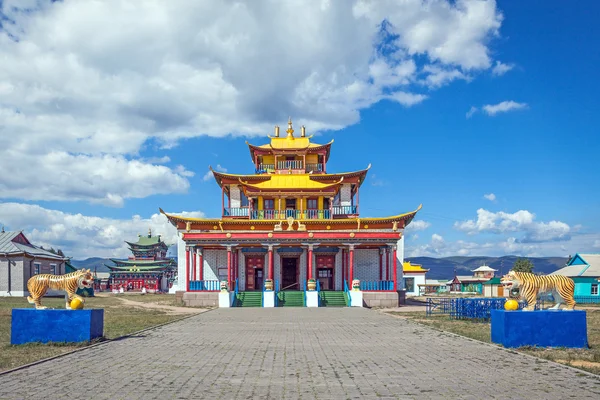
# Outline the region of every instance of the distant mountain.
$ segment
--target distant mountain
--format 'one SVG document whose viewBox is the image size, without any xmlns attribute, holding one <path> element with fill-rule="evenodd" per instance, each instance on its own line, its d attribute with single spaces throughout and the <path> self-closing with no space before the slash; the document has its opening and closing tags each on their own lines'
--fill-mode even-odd
<svg viewBox="0 0 600 400">
<path fill-rule="evenodd" d="M 113 265 L 112 261 L 107 258 L 91 257 L 93 258 L 88 258 L 84 260 L 79 260 L 71 259 L 71 265 L 78 269 L 83 269 L 81 268 L 90 269 L 91 271 L 102 272 L 109 272 L 109 269 L 103 264 Z"/>
<path fill-rule="evenodd" d="M 107 258 L 92 257 L 82 260 L 77 260 L 71 259 L 71 265 L 78 269 L 83 269 L 81 268 L 90 269 L 91 271 L 102 272 L 111 272 L 106 265 L 113 265 L 113 262 Z M 176 261 L 177 261 L 177 257 L 170 257 Z"/>
<path fill-rule="evenodd" d="M 480 257 L 470 257 L 456 256 L 454 257 L 437 258 L 427 257 L 413 257 L 405 258 L 406 261 L 410 261 L 414 264 L 420 264 L 424 268 L 430 270 L 427 274 L 427 279 L 451 279 L 454 275 L 456 270 L 456 275 L 472 275 L 473 270 L 484 264 L 498 270 L 495 276 L 499 276 L 509 271 L 514 263 L 520 257 L 514 256 L 492 257 L 478 256 Z M 565 257 L 531 257 L 527 258 L 534 264 L 534 273 L 548 274 L 561 268 L 567 263 L 568 259 Z"/>
</svg>

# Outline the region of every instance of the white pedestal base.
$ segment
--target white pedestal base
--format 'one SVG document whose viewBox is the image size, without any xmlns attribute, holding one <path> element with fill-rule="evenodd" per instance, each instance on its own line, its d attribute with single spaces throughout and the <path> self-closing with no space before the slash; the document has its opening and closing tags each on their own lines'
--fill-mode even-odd
<svg viewBox="0 0 600 400">
<path fill-rule="evenodd" d="M 318 298 L 318 292 L 316 291 L 307 291 L 306 294 L 306 307 L 319 307 Z"/>
<path fill-rule="evenodd" d="M 363 307 L 363 292 L 361 291 L 350 291 L 351 306 L 354 307 Z"/>
<path fill-rule="evenodd" d="M 220 292 L 219 293 L 219 308 L 229 308 L 231 307 L 231 303 L 232 293 L 231 296 L 229 292 L 222 291 Z"/>
<path fill-rule="evenodd" d="M 267 308 L 268 307 L 274 307 L 275 305 L 275 292 L 273 291 L 264 291 L 263 294 L 263 307 Z"/>
</svg>

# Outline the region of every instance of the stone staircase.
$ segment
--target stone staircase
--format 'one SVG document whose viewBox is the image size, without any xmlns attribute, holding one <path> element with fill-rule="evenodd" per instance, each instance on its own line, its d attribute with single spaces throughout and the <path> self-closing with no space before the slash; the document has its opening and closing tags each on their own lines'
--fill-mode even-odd
<svg viewBox="0 0 600 400">
<path fill-rule="evenodd" d="M 320 307 L 347 307 L 346 298 L 343 291 L 322 291 L 319 293 L 320 297 Z"/>
<path fill-rule="evenodd" d="M 278 307 L 304 307 L 304 291 L 282 291 L 277 293 L 278 301 Z"/>
<path fill-rule="evenodd" d="M 247 291 L 243 292 L 240 292 L 237 294 L 234 306 L 237 307 L 262 307 L 262 295 L 263 295 L 262 291 L 252 292 Z"/>
</svg>

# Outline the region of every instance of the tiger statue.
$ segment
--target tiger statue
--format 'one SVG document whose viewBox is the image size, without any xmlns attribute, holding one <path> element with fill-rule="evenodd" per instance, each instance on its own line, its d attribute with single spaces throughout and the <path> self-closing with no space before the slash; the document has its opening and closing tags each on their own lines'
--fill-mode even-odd
<svg viewBox="0 0 600 400">
<path fill-rule="evenodd" d="M 533 311 L 537 302 L 538 293 L 552 293 L 556 303 L 551 309 L 558 310 L 561 304 L 566 303 L 567 310 L 573 310 L 576 303 L 574 299 L 574 290 L 575 286 L 574 282 L 571 278 L 560 275 L 552 275 L 540 276 L 525 272 L 519 272 L 511 270 L 501 278 L 501 284 L 509 289 L 515 289 L 519 288 L 519 298 L 527 300 L 527 305 L 523 311 Z"/>
<path fill-rule="evenodd" d="M 90 270 L 81 269 L 74 272 L 63 275 L 41 274 L 36 275 L 30 278 L 27 283 L 27 287 L 30 294 L 27 299 L 30 304 L 35 304 L 35 309 L 46 309 L 47 307 L 41 305 L 41 299 L 46 293 L 48 289 L 63 290 L 67 292 L 67 296 L 66 309 L 71 309 L 70 304 L 73 298 L 77 298 L 84 304 L 84 299 L 80 296 L 76 294 L 77 289 L 92 288 L 94 279 Z"/>
</svg>

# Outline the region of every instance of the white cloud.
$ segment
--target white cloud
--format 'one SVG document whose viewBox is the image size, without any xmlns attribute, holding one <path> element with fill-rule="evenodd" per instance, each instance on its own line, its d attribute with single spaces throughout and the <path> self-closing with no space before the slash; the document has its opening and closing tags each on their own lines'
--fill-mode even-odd
<svg viewBox="0 0 600 400">
<path fill-rule="evenodd" d="M 415 232 L 424 230 L 430 227 L 431 223 L 428 222 L 423 220 L 413 220 L 405 229 L 405 231 L 410 232 Z"/>
<path fill-rule="evenodd" d="M 423 68 L 424 72 L 428 73 L 427 77 L 420 82 L 430 88 L 438 88 L 447 84 L 457 79 L 467 80 L 471 79 L 458 69 L 448 68 L 442 68 L 436 65 L 428 65 Z"/>
<path fill-rule="evenodd" d="M 213 174 L 211 170 L 209 169 L 205 175 L 203 176 L 202 180 L 205 182 L 209 181 L 213 179 Z M 223 167 L 219 164 L 217 164 L 217 166 L 213 169 L 220 172 L 227 172 L 227 169 Z"/>
<path fill-rule="evenodd" d="M 468 112 L 466 114 L 466 118 L 468 119 L 472 117 L 478 110 L 477 107 L 473 106 L 472 106 Z"/>
<path fill-rule="evenodd" d="M 406 246 L 406 252 L 405 257 L 427 256 L 432 257 L 447 257 L 460 255 L 465 256 L 497 256 L 512 255 L 528 257 L 547 257 L 554 256 L 565 257 L 569 254 L 594 252 L 594 243 L 600 244 L 600 234 L 581 234 L 575 235 L 559 244 L 555 241 L 535 242 L 525 242 L 513 236 L 507 236 L 495 241 L 488 240 L 480 243 L 472 241 L 457 240 L 453 241 L 442 241 L 432 238 L 429 243 L 413 246 Z"/>
<path fill-rule="evenodd" d="M 137 241 L 137 234 L 146 234 L 151 227 L 153 234 L 161 234 L 165 242 L 169 244 L 175 244 L 177 239 L 177 229 L 170 224 L 164 215 L 157 213 L 146 218 L 136 215 L 129 219 L 122 219 L 106 218 L 67 213 L 61 211 L 48 209 L 35 205 L 16 203 L 0 203 L 0 223 L 6 226 L 5 230 L 22 230 L 31 242 L 39 246 L 59 248 L 68 256 L 78 259 L 93 257 L 126 257 L 131 254 L 124 241 Z M 203 213 L 198 211 L 176 213 L 191 217 L 204 217 Z"/>
<path fill-rule="evenodd" d="M 499 61 L 497 61 L 492 69 L 492 75 L 497 76 L 501 76 L 513 69 L 516 66 L 513 64 L 505 64 Z"/>
<path fill-rule="evenodd" d="M 494 193 L 490 193 L 488 194 L 484 194 L 484 198 L 493 202 L 496 200 L 496 195 Z"/>
<path fill-rule="evenodd" d="M 520 210 L 512 214 L 500 211 L 495 213 L 484 209 L 477 209 L 477 220 L 470 220 L 459 222 L 455 222 L 454 228 L 470 235 L 474 235 L 480 233 L 488 233 L 503 234 L 509 232 L 520 232 L 524 236 L 519 240 L 523 243 L 551 241 L 565 241 L 570 239 L 573 230 L 568 224 L 559 221 L 541 222 L 535 222 L 535 214 L 525 210 Z"/>
<path fill-rule="evenodd" d="M 493 105 L 483 105 L 482 110 L 491 116 L 495 116 L 496 114 L 510 111 L 524 109 L 528 108 L 528 105 L 525 103 L 519 103 L 511 100 L 509 101 L 504 101 L 500 103 Z"/>
<path fill-rule="evenodd" d="M 369 1 L 339 2 L 315 1 L 309 6 L 303 2 L 256 1 L 241 3 L 175 0 L 164 2 L 108 0 L 101 2 L 3 2 L 0 7 L 10 22 L 3 23 L 0 34 L 0 169 L 12 171 L 0 177 L 0 195 L 4 198 L 74 200 L 120 205 L 126 199 L 146 196 L 152 193 L 179 193 L 188 190 L 190 173 L 183 167 L 171 166 L 167 160 L 144 159 L 139 155 L 151 142 L 170 149 L 182 139 L 206 134 L 212 136 L 265 134 L 289 115 L 310 130 L 339 129 L 359 121 L 361 110 L 385 99 L 407 106 L 417 105 L 428 97 L 417 92 L 420 64 L 436 65 L 421 70 L 421 78 L 436 88 L 475 70 L 489 69 L 492 64 L 488 42 L 497 35 L 503 18 L 494 1 Z"/>
</svg>

